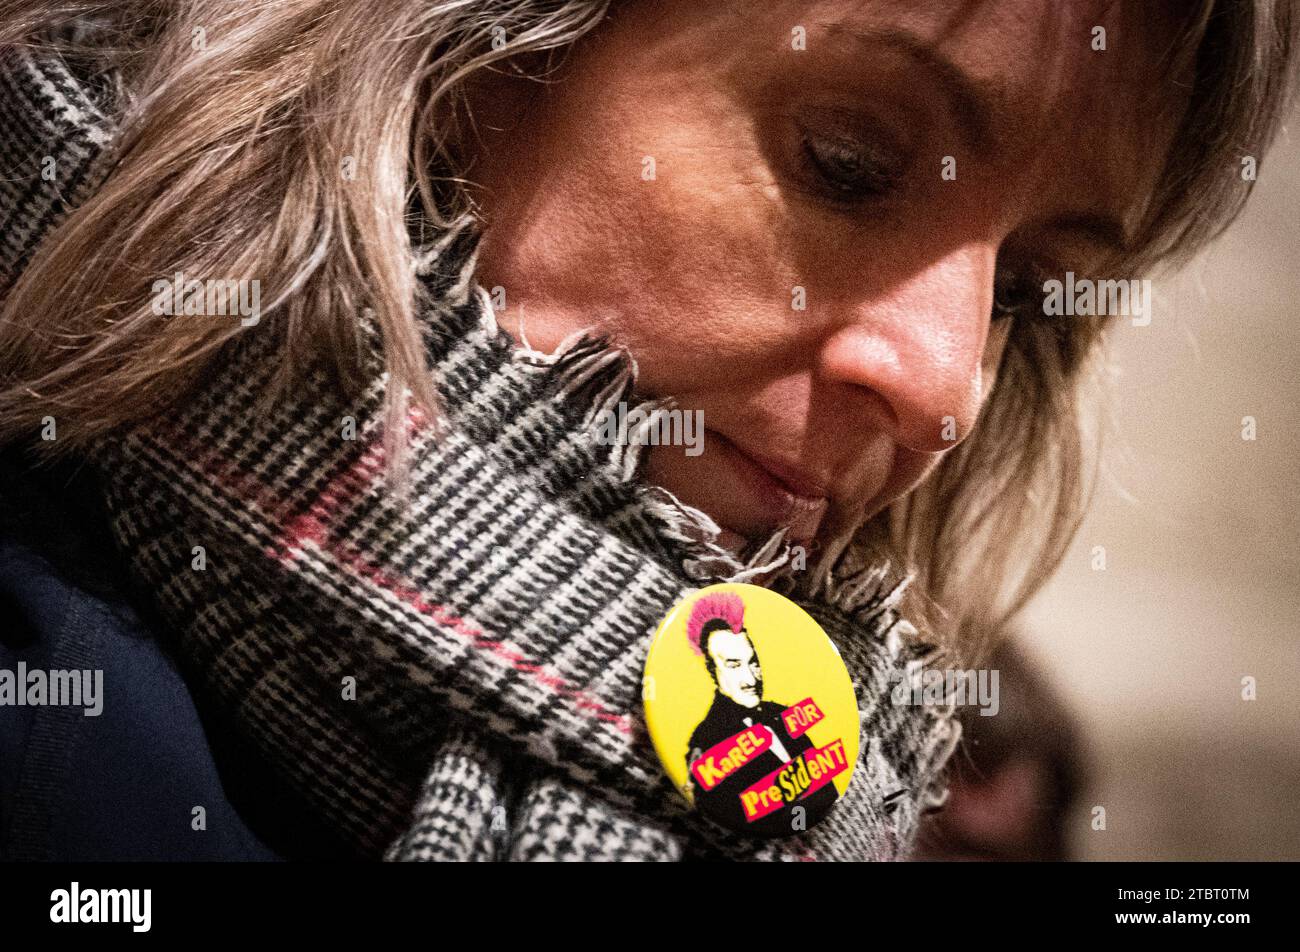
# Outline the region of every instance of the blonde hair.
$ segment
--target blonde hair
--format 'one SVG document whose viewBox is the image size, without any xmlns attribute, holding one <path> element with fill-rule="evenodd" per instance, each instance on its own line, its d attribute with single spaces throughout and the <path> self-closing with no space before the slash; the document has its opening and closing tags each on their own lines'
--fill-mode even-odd
<svg viewBox="0 0 1300 952">
<path fill-rule="evenodd" d="M 240 329 L 236 322 L 159 322 L 150 308 L 152 280 L 175 272 L 257 277 L 285 340 L 276 386 L 291 387 L 309 362 L 324 358 L 345 390 L 358 384 L 357 312 L 368 308 L 382 333 L 391 380 L 390 421 L 405 419 L 404 390 L 420 405 L 435 405 L 418 332 L 408 213 L 413 200 L 435 228 L 469 205 L 450 145 L 466 80 L 485 69 L 526 54 L 562 51 L 602 21 L 611 0 L 204 0 L 16 1 L 0 27 L 0 47 L 38 43 L 72 21 L 98 24 L 92 53 L 103 71 L 119 77 L 113 110 L 120 126 L 106 180 L 41 246 L 0 302 L 0 440 L 28 439 L 47 414 L 59 419 L 58 450 L 74 448 L 147 419 L 183 399 Z M 968 649 L 1019 609 L 1060 562 L 1087 500 L 1083 395 L 1092 391 L 1101 324 L 1079 322 L 1065 336 L 1055 326 L 1034 323 L 1015 333 L 976 432 L 947 456 L 932 479 L 860 533 L 916 576 L 910 610 Z M 1201 0 L 1171 47 L 1171 60 L 1192 67 L 1193 93 L 1128 269 L 1182 261 L 1235 218 L 1251 186 L 1238 174 L 1242 156 L 1260 156 L 1278 131 L 1293 82 L 1296 16 L 1288 2 Z M 338 172 L 344 159 L 363 172 L 349 182 Z M 194 48 L 201 27 L 207 46 Z"/>
</svg>

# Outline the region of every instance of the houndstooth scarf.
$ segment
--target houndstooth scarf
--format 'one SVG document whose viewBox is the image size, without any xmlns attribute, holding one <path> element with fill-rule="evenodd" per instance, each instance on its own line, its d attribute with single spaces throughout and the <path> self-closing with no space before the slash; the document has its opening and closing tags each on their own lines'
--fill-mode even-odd
<svg viewBox="0 0 1300 952">
<path fill-rule="evenodd" d="M 150 597 L 201 697 L 231 718 L 318 815 L 360 856 L 399 860 L 560 859 L 891 859 L 905 857 L 923 812 L 942 803 L 941 769 L 960 736 L 950 707 L 902 706 L 890 701 L 897 672 L 915 679 L 933 652 L 895 610 L 903 586 L 883 569 L 848 557 L 816 584 L 792 571 L 779 533 L 742 560 L 716 544 L 717 528 L 707 517 L 637 479 L 638 446 L 600 446 L 593 421 L 601 410 L 635 398 L 633 362 L 597 338 L 577 334 L 551 355 L 520 347 L 497 327 L 489 295 L 473 281 L 476 228 L 464 219 L 415 257 L 428 359 L 443 401 L 438 424 L 412 413 L 407 492 L 394 492 L 385 479 L 383 344 L 368 327 L 367 384 L 359 398 L 345 400 L 323 370 L 312 370 L 293 396 L 264 405 L 278 340 L 273 317 L 248 330 L 183 406 L 103 447 L 98 455 L 118 545 Z M 658 766 L 641 717 L 641 672 L 652 631 L 674 604 L 704 583 L 748 579 L 783 585 L 818 620 L 843 655 L 861 713 L 861 756 L 847 792 L 823 824 L 787 840 L 757 840 L 723 831 L 688 810 Z M 112 125 L 86 86 L 58 59 L 10 51 L 0 72 L 0 154 L 9 173 L 0 186 L 0 288 L 13 279 L 38 243 L 111 168 Z M 62 169 L 54 182 L 39 175 L 46 155 Z M 640 405 L 651 414 L 667 410 L 663 401 Z"/>
</svg>

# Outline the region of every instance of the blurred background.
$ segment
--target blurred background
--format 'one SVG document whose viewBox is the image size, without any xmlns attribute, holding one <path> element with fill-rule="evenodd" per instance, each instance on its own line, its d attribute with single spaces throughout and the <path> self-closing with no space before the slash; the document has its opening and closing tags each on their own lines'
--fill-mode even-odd
<svg viewBox="0 0 1300 952">
<path fill-rule="evenodd" d="M 1060 572 L 1022 618 L 1013 648 L 998 660 L 1007 715 L 971 724 L 972 747 L 958 777 L 946 844 L 929 853 L 1148 860 L 1300 860 L 1300 422 L 1300 144 L 1293 128 L 1262 164 L 1254 196 L 1234 228 L 1179 276 L 1154 281 L 1153 321 L 1143 328 L 1122 320 L 1113 339 L 1115 381 L 1106 471 L 1088 518 Z M 1053 821 L 1053 791 L 1075 785 L 1079 791 L 1063 817 Z M 1257 682 L 1257 700 L 1242 700 L 1243 677 Z M 1256 440 L 1243 440 L 1243 417 L 1256 420 Z M 1093 830 L 1093 808 L 1105 807 L 1105 830 Z M 1104 547 L 1105 570 L 1093 568 L 1097 546 Z"/>
</svg>

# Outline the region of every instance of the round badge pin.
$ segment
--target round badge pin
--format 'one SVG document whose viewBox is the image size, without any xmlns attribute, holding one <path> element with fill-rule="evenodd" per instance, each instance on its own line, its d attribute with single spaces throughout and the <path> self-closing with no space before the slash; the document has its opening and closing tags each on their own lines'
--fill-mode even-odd
<svg viewBox="0 0 1300 952">
<path fill-rule="evenodd" d="M 647 657 L 643 688 L 646 722 L 654 747 L 670 780 L 696 809 L 720 825 L 745 834 L 769 837 L 795 835 L 823 820 L 848 788 L 859 751 L 859 715 L 851 680 L 837 649 L 816 621 L 795 603 L 775 592 L 752 585 L 728 583 L 703 588 L 674 607 L 658 628 Z"/>
</svg>

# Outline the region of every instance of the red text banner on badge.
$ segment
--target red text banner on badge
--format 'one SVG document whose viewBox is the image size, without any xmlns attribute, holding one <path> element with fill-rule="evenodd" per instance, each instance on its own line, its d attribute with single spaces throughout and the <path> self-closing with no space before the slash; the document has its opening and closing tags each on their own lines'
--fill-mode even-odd
<svg viewBox="0 0 1300 952">
<path fill-rule="evenodd" d="M 849 767 L 842 740 L 836 740 L 826 746 L 810 750 L 770 774 L 741 793 L 740 797 L 747 822 L 754 822 L 799 799 L 810 796 Z"/>
<path fill-rule="evenodd" d="M 691 769 L 696 780 L 705 791 L 709 791 L 771 747 L 772 734 L 767 728 L 750 727 L 706 750 L 692 765 Z"/>
<path fill-rule="evenodd" d="M 810 696 L 799 703 L 792 705 L 783 712 L 782 719 L 786 729 L 792 738 L 797 738 L 801 736 L 809 729 L 821 721 L 825 717 Z"/>
<path fill-rule="evenodd" d="M 715 745 L 703 753 L 691 766 L 694 777 L 703 790 L 710 791 L 729 776 L 772 747 L 770 730 L 750 727 Z M 825 717 L 810 696 L 782 712 L 781 718 L 787 732 L 793 740 L 799 737 Z"/>
</svg>

